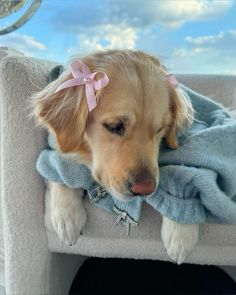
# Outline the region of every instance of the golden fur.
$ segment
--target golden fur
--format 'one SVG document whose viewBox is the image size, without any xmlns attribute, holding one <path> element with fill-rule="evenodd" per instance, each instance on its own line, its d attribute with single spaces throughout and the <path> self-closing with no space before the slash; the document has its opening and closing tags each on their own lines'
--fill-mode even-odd
<svg viewBox="0 0 236 295">
<path fill-rule="evenodd" d="M 166 70 L 156 58 L 142 52 L 136 51 L 111 50 L 90 55 L 81 60 L 93 71 L 105 71 L 110 81 L 106 87 L 96 93 L 98 105 L 93 111 L 89 113 L 83 86 L 68 88 L 55 93 L 56 88 L 65 81 L 72 78 L 69 68 L 55 81 L 51 83 L 43 90 L 33 96 L 34 115 L 40 123 L 54 133 L 60 150 L 64 153 L 73 153 L 79 156 L 79 161 L 85 164 L 90 168 L 95 179 L 103 185 L 108 191 L 122 199 L 126 199 L 129 194 L 128 183 L 135 179 L 139 173 L 145 172 L 158 182 L 159 176 L 157 162 L 160 140 L 164 136 L 170 148 L 177 148 L 177 133 L 180 129 L 190 126 L 192 118 L 192 108 L 180 90 L 174 88 L 165 78 Z M 109 132 L 104 126 L 118 123 L 122 122 L 126 129 L 122 136 Z"/>
</svg>

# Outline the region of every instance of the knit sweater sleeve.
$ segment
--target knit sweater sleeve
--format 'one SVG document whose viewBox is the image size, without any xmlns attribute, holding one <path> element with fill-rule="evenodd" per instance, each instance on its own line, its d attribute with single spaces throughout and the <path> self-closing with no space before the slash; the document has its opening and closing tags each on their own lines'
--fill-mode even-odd
<svg viewBox="0 0 236 295">
<path fill-rule="evenodd" d="M 177 222 L 190 224 L 197 223 L 201 223 L 205 221 L 219 223 L 236 223 L 236 204 L 235 199 L 219 186 L 219 176 L 216 171 L 210 169 L 173 165 L 169 165 L 161 168 L 160 175 L 160 183 L 157 192 L 153 196 L 148 197 L 147 201 L 152 207 L 163 215 Z"/>
<path fill-rule="evenodd" d="M 203 205 L 199 196 L 199 190 L 194 184 L 195 177 L 197 177 L 198 172 L 196 168 L 192 167 L 188 167 L 175 165 L 168 165 L 160 168 L 160 180 L 158 188 L 155 194 L 147 198 L 147 203 L 162 214 L 170 219 L 180 223 L 200 223 L 206 221 L 206 213 Z"/>
<path fill-rule="evenodd" d="M 48 148 L 43 150 L 40 154 L 37 160 L 36 168 L 39 173 L 46 181 L 50 181 L 60 183 L 65 185 L 73 189 L 78 188 L 87 190 L 93 185 L 94 181 L 91 175 L 91 173 L 87 167 L 78 163 L 69 156 L 63 154 L 59 152 L 55 149 L 55 142 L 52 136 L 49 133 L 48 140 Z"/>
<path fill-rule="evenodd" d="M 184 88 L 191 101 L 195 111 L 195 115 L 193 124 L 187 133 L 180 134 L 179 139 L 180 147 L 175 150 L 171 150 L 167 147 L 163 147 L 160 151 L 159 163 L 160 169 L 160 183 L 157 192 L 148 199 L 148 203 L 164 215 L 175 221 L 182 223 L 199 223 L 206 220 L 223 223 L 236 223 L 236 121 L 234 121 L 223 107 L 207 98 L 191 90 Z"/>
</svg>

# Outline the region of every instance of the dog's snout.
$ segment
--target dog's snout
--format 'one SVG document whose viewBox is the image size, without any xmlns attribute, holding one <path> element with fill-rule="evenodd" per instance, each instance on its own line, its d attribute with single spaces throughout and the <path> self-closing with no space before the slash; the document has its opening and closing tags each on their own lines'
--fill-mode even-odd
<svg viewBox="0 0 236 295">
<path fill-rule="evenodd" d="M 139 195 L 148 195 L 154 192 L 156 187 L 156 182 L 152 179 L 148 178 L 146 179 L 145 179 L 141 182 L 134 183 L 131 187 L 131 191 L 136 194 Z"/>
<path fill-rule="evenodd" d="M 130 191 L 136 195 L 142 195 L 144 196 L 149 195 L 155 191 L 156 187 L 156 182 L 154 177 L 149 174 L 151 173 L 145 173 L 147 172 L 143 171 L 137 175 L 134 179 L 130 185 Z"/>
</svg>

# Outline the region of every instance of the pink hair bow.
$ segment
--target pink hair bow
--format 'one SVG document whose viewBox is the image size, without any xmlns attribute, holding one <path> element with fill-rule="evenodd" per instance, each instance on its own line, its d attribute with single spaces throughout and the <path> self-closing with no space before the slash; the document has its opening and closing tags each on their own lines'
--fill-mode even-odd
<svg viewBox="0 0 236 295">
<path fill-rule="evenodd" d="M 103 88 L 108 84 L 109 80 L 109 79 L 105 72 L 102 71 L 96 72 L 91 73 L 91 72 L 87 65 L 86 65 L 80 60 L 75 60 L 75 61 L 71 63 L 70 68 L 73 78 L 63 83 L 57 88 L 55 92 L 57 92 L 63 89 L 69 88 L 69 87 L 85 85 L 85 89 L 88 107 L 90 112 L 91 111 L 97 106 L 97 104 L 95 96 L 95 90 L 99 90 Z M 99 80 L 95 80 L 95 76 L 99 73 L 101 73 L 105 76 Z"/>
<path fill-rule="evenodd" d="M 170 83 L 171 84 L 176 88 L 179 84 L 179 83 L 176 78 L 172 73 L 168 73 L 170 74 L 166 74 L 166 78 Z"/>
</svg>

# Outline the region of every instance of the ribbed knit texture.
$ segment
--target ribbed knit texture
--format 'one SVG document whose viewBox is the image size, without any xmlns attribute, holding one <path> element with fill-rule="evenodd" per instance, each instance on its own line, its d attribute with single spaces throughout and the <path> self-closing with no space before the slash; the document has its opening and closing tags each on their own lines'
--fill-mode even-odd
<svg viewBox="0 0 236 295">
<path fill-rule="evenodd" d="M 140 216 L 142 202 L 146 202 L 163 215 L 175 221 L 182 223 L 200 223 L 205 221 L 221 223 L 236 223 L 236 122 L 220 105 L 205 97 L 181 85 L 182 90 L 189 96 L 195 111 L 195 116 L 193 124 L 189 130 L 179 136 L 180 147 L 174 151 L 165 146 L 161 146 L 158 160 L 160 168 L 160 182 L 157 190 L 153 195 L 144 198 L 140 196 L 134 198 L 129 201 L 121 201 L 107 193 L 94 202 L 95 205 L 115 214 L 114 207 L 128 214 L 133 220 L 138 221 Z M 37 169 L 44 178 L 51 181 L 62 183 L 71 188 L 81 188 L 88 191 L 89 195 L 97 185 L 91 177 L 91 172 L 84 166 L 77 163 L 70 158 L 56 151 L 51 134 L 49 140 L 49 147 L 41 152 L 37 162 Z"/>
</svg>

